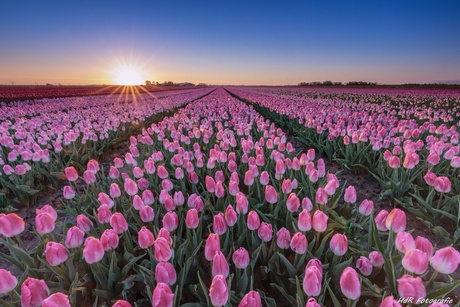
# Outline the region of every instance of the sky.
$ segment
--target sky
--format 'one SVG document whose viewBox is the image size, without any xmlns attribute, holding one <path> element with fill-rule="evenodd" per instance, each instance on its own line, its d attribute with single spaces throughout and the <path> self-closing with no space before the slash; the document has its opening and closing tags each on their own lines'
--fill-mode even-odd
<svg viewBox="0 0 460 307">
<path fill-rule="evenodd" d="M 161 83 L 165 81 L 217 84 L 266 85 L 283 85 L 317 81 L 366 81 L 386 84 L 443 82 L 460 83 L 460 1 L 453 0 L 431 1 L 418 0 L 356 1 L 261 1 L 257 0 L 161 1 L 86 1 L 3 1 L 0 12 L 0 84 L 115 84 L 122 68 L 129 69 L 143 79 Z"/>
</svg>

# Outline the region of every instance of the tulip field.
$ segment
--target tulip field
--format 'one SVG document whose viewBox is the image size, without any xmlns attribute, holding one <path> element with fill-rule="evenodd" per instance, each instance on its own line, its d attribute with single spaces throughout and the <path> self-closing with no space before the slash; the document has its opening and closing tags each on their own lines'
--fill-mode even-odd
<svg viewBox="0 0 460 307">
<path fill-rule="evenodd" d="M 383 306 L 453 306 L 459 303 L 460 225 L 460 149 L 459 140 L 460 94 L 456 92 L 402 91 L 359 89 L 344 91 L 324 89 L 234 87 L 222 88 L 205 87 L 123 97 L 115 95 L 58 98 L 0 103 L 0 306 L 169 306 L 254 306 Z M 337 163 L 344 172 L 375 178 L 381 189 L 379 197 L 388 205 L 385 209 L 375 210 L 373 200 L 360 197 L 361 191 L 327 168 L 330 163 Z M 414 234 L 407 226 L 408 214 L 419 220 L 431 237 Z M 58 202 L 43 204 L 41 197 L 55 193 Z M 24 209 L 33 211 L 31 220 L 20 215 Z"/>
</svg>

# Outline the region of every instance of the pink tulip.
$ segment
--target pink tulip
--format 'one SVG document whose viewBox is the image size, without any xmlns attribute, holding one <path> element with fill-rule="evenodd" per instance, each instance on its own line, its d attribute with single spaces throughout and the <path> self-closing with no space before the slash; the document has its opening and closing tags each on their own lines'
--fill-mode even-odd
<svg viewBox="0 0 460 307">
<path fill-rule="evenodd" d="M 334 195 L 337 189 L 337 185 L 338 181 L 334 179 L 329 181 L 328 182 L 324 188 L 324 191 L 330 196 Z"/>
<path fill-rule="evenodd" d="M 401 298 L 412 299 L 414 303 L 426 297 L 426 290 L 422 280 L 420 277 L 413 277 L 407 274 L 400 277 L 402 278 L 397 279 L 398 285 L 398 291 Z"/>
<path fill-rule="evenodd" d="M 220 239 L 219 235 L 214 233 L 210 233 L 206 241 L 205 248 L 205 257 L 208 261 L 212 261 L 215 253 L 219 251 L 220 251 Z"/>
<path fill-rule="evenodd" d="M 104 251 L 106 251 L 117 248 L 119 243 L 119 238 L 118 234 L 115 230 L 111 229 L 106 229 L 101 236 L 100 241 L 102 245 Z"/>
<path fill-rule="evenodd" d="M 264 242 L 270 242 L 272 238 L 273 234 L 272 225 L 265 222 L 262 222 L 259 227 L 258 230 L 258 235 L 260 239 Z"/>
<path fill-rule="evenodd" d="M 247 218 L 247 226 L 249 230 L 255 230 L 259 228 L 261 222 L 259 216 L 256 211 L 252 210 L 251 210 L 248 215 Z"/>
<path fill-rule="evenodd" d="M 205 178 L 205 182 L 206 190 L 209 192 L 214 193 L 215 191 L 215 187 L 216 183 L 213 177 L 209 176 L 206 176 Z"/>
<path fill-rule="evenodd" d="M 236 196 L 236 211 L 238 214 L 242 214 L 244 215 L 248 212 L 249 204 L 248 200 L 246 196 L 246 195 L 241 192 L 238 192 Z"/>
<path fill-rule="evenodd" d="M 317 204 L 323 205 L 327 204 L 328 200 L 328 195 L 326 191 L 321 187 L 319 187 L 316 192 L 315 199 Z"/>
<path fill-rule="evenodd" d="M 45 234 L 50 233 L 54 230 L 55 226 L 55 220 L 52 215 L 46 212 L 41 212 L 36 216 L 35 220 L 35 224 L 37 233 L 41 234 Z"/>
<path fill-rule="evenodd" d="M 247 186 L 252 186 L 254 182 L 254 173 L 252 171 L 248 170 L 249 171 L 246 171 L 244 178 L 244 184 Z"/>
<path fill-rule="evenodd" d="M 180 206 L 184 205 L 185 201 L 184 195 L 183 195 L 182 191 L 176 191 L 173 196 L 174 202 L 176 206 Z"/>
<path fill-rule="evenodd" d="M 307 264 L 303 281 L 303 289 L 307 296 L 317 296 L 321 293 L 322 285 L 322 271 L 321 271 L 314 265 L 308 266 Z"/>
<path fill-rule="evenodd" d="M 69 299 L 67 295 L 58 292 L 53 294 L 44 300 L 41 306 L 44 307 L 71 307 Z"/>
<path fill-rule="evenodd" d="M 117 198 L 121 196 L 121 192 L 119 187 L 117 183 L 113 183 L 110 185 L 109 192 L 110 196 L 113 198 Z M 113 202 L 112 200 L 112 204 L 113 206 Z"/>
<path fill-rule="evenodd" d="M 292 237 L 290 244 L 291 249 L 296 253 L 299 254 L 303 254 L 306 252 L 307 246 L 307 239 L 303 233 L 297 232 Z"/>
<path fill-rule="evenodd" d="M 228 226 L 231 227 L 235 225 L 238 217 L 236 211 L 234 210 L 232 205 L 228 205 L 225 214 L 225 219 Z"/>
<path fill-rule="evenodd" d="M 278 200 L 278 196 L 276 191 L 273 186 L 269 185 L 266 185 L 265 188 L 265 200 L 270 204 L 275 204 Z"/>
<path fill-rule="evenodd" d="M 21 217 L 14 213 L 5 214 L 1 213 L 0 214 L 0 235 L 2 235 L 6 237 L 12 237 L 21 234 L 25 229 L 25 222 Z M 44 227 L 45 234 L 46 233 L 48 233 L 46 231 L 48 227 Z M 53 230 L 54 228 L 54 220 L 52 224 L 53 226 Z M 49 222 L 48 220 L 48 222 L 47 222 L 43 224 L 48 224 Z M 49 216 L 49 213 L 45 213 L 43 214 L 48 214 Z M 49 220 L 49 218 L 45 219 Z"/>
<path fill-rule="evenodd" d="M 78 173 L 74 167 L 72 166 L 65 168 L 65 175 L 67 180 L 70 181 L 76 181 L 78 178 Z"/>
<path fill-rule="evenodd" d="M 301 203 L 302 209 L 306 210 L 310 212 L 312 210 L 313 206 L 312 201 L 307 197 L 305 197 L 303 198 Z"/>
<path fill-rule="evenodd" d="M 245 295 L 239 304 L 238 307 L 261 307 L 262 305 L 261 298 L 258 292 L 253 290 L 252 290 Z"/>
<path fill-rule="evenodd" d="M 103 224 L 109 222 L 112 215 L 112 213 L 110 210 L 108 205 L 104 204 L 100 206 L 99 207 L 97 210 L 97 216 L 99 223 Z"/>
<path fill-rule="evenodd" d="M 28 277 L 21 286 L 21 305 L 24 307 L 38 307 L 42 306 L 43 301 L 49 296 L 49 289 L 44 280 L 40 280 Z"/>
<path fill-rule="evenodd" d="M 81 246 L 83 244 L 84 238 L 85 233 L 76 226 L 72 226 L 67 232 L 65 241 L 65 245 L 69 248 L 77 248 Z"/>
<path fill-rule="evenodd" d="M 364 199 L 359 206 L 358 210 L 360 214 L 361 214 L 364 216 L 368 216 L 372 213 L 374 205 L 372 200 Z"/>
<path fill-rule="evenodd" d="M 220 251 L 217 251 L 214 256 L 213 258 L 212 265 L 212 276 L 221 275 L 222 275 L 226 278 L 229 274 L 229 266 L 226 259 L 224 254 Z"/>
<path fill-rule="evenodd" d="M 17 278 L 11 274 L 11 272 L 4 269 L 0 269 L 0 280 L 2 281 L 0 284 L 0 295 L 6 294 L 10 292 L 15 289 L 18 283 Z"/>
<path fill-rule="evenodd" d="M 64 186 L 63 191 L 63 197 L 66 199 L 73 199 L 75 196 L 76 195 L 74 191 L 71 186 Z"/>
<path fill-rule="evenodd" d="M 385 223 L 386 228 L 390 229 L 397 233 L 404 231 L 406 227 L 406 216 L 405 212 L 399 209 L 395 208 L 390 212 L 386 218 Z"/>
<path fill-rule="evenodd" d="M 115 302 L 112 306 L 113 307 L 132 307 L 132 305 L 128 302 L 124 300 L 119 300 Z"/>
<path fill-rule="evenodd" d="M 260 176 L 259 180 L 261 185 L 265 186 L 268 185 L 270 178 L 270 177 L 267 171 L 263 171 L 260 175 Z"/>
<path fill-rule="evenodd" d="M 356 194 L 356 190 L 355 190 L 354 186 L 350 185 L 345 190 L 344 197 L 344 201 L 348 203 L 355 203 L 357 198 Z"/>
<path fill-rule="evenodd" d="M 120 176 L 120 172 L 119 171 L 116 167 L 112 166 L 111 166 L 109 170 L 109 177 L 112 179 L 116 179 Z"/>
<path fill-rule="evenodd" d="M 303 209 L 298 218 L 298 227 L 300 231 L 307 231 L 311 230 L 312 224 L 311 220 L 311 216 L 309 212 L 307 210 Z"/>
<path fill-rule="evenodd" d="M 356 271 L 352 268 L 351 267 L 347 267 L 342 273 L 339 281 L 341 290 L 345 297 L 346 297 L 352 300 L 357 300 L 361 295 L 361 282 Z"/>
<path fill-rule="evenodd" d="M 164 261 L 168 261 L 172 256 L 174 251 L 170 248 L 169 243 L 166 239 L 162 237 L 158 237 L 154 242 L 154 255 L 156 260 L 160 262 Z"/>
<path fill-rule="evenodd" d="M 386 226 L 386 220 L 388 216 L 389 213 L 385 210 L 381 210 L 374 219 L 376 224 L 376 228 L 381 231 L 385 231 L 389 229 Z"/>
<path fill-rule="evenodd" d="M 397 299 L 396 299 L 392 296 L 388 296 L 383 300 L 379 306 L 380 307 L 402 307 L 402 306 Z"/>
<path fill-rule="evenodd" d="M 147 229 L 144 225 L 138 233 L 138 239 L 139 247 L 143 249 L 146 249 L 154 244 L 154 240 L 155 241 L 153 233 L 148 229 Z"/>
<path fill-rule="evenodd" d="M 90 230 L 93 225 L 93 223 L 89 218 L 82 214 L 79 214 L 76 219 L 77 223 L 77 227 L 81 229 L 82 231 L 86 232 L 90 231 Z"/>
<path fill-rule="evenodd" d="M 126 178 L 126 179 L 124 182 L 124 187 L 125 191 L 128 195 L 133 196 L 137 194 L 138 192 L 138 187 L 136 183 L 130 178 Z"/>
<path fill-rule="evenodd" d="M 434 181 L 434 187 L 436 191 L 443 193 L 449 193 L 451 190 L 451 182 L 448 177 L 443 176 L 439 176 L 441 177 L 437 177 Z"/>
<path fill-rule="evenodd" d="M 432 243 L 427 239 L 423 237 L 419 236 L 415 239 L 415 248 L 420 250 L 426 253 L 427 254 L 429 259 L 433 256 L 434 252 L 434 249 Z"/>
<path fill-rule="evenodd" d="M 104 254 L 104 249 L 102 243 L 97 239 L 93 237 L 89 237 L 85 240 L 83 252 L 83 256 L 85 260 L 88 264 L 90 264 L 98 262 L 103 258 Z"/>
<path fill-rule="evenodd" d="M 139 211 L 139 215 L 142 221 L 142 222 L 146 223 L 150 222 L 154 220 L 155 214 L 153 208 L 152 208 L 148 206 L 143 206 Z"/>
<path fill-rule="evenodd" d="M 395 245 L 397 250 L 404 254 L 410 250 L 414 249 L 416 248 L 415 241 L 410 233 L 405 232 L 401 232 L 396 235 L 395 241 Z"/>
<path fill-rule="evenodd" d="M 227 302 L 229 298 L 228 288 L 227 283 L 224 276 L 220 275 L 217 275 L 213 277 L 211 285 L 209 291 L 209 296 L 213 305 L 217 307 L 218 306 L 224 306 Z"/>
<path fill-rule="evenodd" d="M 157 174 L 160 179 L 165 179 L 169 177 L 169 174 L 167 170 L 164 165 L 159 165 L 157 168 Z"/>
<path fill-rule="evenodd" d="M 319 232 L 323 232 L 327 229 L 327 225 L 328 217 L 325 213 L 320 210 L 316 210 L 312 218 L 312 226 L 315 231 Z"/>
<path fill-rule="evenodd" d="M 225 220 L 224 214 L 221 212 L 218 213 L 218 214 L 214 216 L 213 221 L 213 232 L 219 235 L 224 234 L 227 230 L 227 224 Z"/>
<path fill-rule="evenodd" d="M 444 274 L 451 274 L 456 271 L 458 266 L 460 262 L 460 252 L 453 247 L 449 246 L 450 247 L 445 247 L 438 250 L 430 260 L 431 266 L 437 271 Z"/>
<path fill-rule="evenodd" d="M 192 208 L 187 211 L 186 218 L 186 224 L 187 228 L 191 229 L 195 229 L 198 227 L 199 223 L 199 219 L 198 212 L 196 209 Z"/>
<path fill-rule="evenodd" d="M 291 192 L 293 188 L 292 185 L 292 181 L 289 179 L 284 179 L 282 183 L 282 192 L 285 194 L 287 194 Z"/>
<path fill-rule="evenodd" d="M 426 159 L 426 162 L 432 165 L 437 165 L 440 161 L 440 156 L 436 153 L 430 153 Z"/>
<path fill-rule="evenodd" d="M 399 168 L 401 163 L 399 157 L 395 156 L 391 156 L 388 161 L 388 163 L 389 167 L 394 169 Z"/>
<path fill-rule="evenodd" d="M 39 213 L 46 212 L 52 215 L 55 222 L 57 219 L 58 215 L 54 208 L 48 204 L 46 205 L 45 205 L 41 208 L 40 209 L 36 209 L 36 214 L 38 215 Z"/>
<path fill-rule="evenodd" d="M 330 248 L 335 255 L 339 256 L 343 256 L 346 252 L 348 248 L 348 241 L 347 236 L 342 234 L 338 233 L 334 234 L 330 242 Z"/>
<path fill-rule="evenodd" d="M 53 242 L 48 242 L 46 245 L 46 249 L 45 253 L 47 262 L 52 266 L 56 266 L 66 261 L 68 257 L 68 253 L 67 250 L 62 244 Z"/>
<path fill-rule="evenodd" d="M 117 212 L 113 214 L 110 219 L 110 224 L 115 231 L 120 234 L 128 230 L 128 224 L 123 214 L 119 212 Z"/>
<path fill-rule="evenodd" d="M 164 283 L 171 286 L 175 283 L 177 279 L 177 275 L 176 271 L 174 267 L 171 263 L 167 262 L 162 262 L 158 263 L 155 269 L 155 279 L 157 283 Z"/>
<path fill-rule="evenodd" d="M 168 212 L 164 215 L 162 221 L 164 229 L 165 228 L 170 232 L 172 232 L 176 230 L 178 226 L 179 222 L 178 220 L 178 216 L 175 212 L 171 211 L 169 212 Z"/>
<path fill-rule="evenodd" d="M 427 270 L 428 266 L 428 255 L 424 252 L 420 250 L 416 249 L 412 249 L 408 251 L 407 251 L 402 259 L 402 265 L 407 271 L 420 275 L 424 273 Z"/>
<path fill-rule="evenodd" d="M 384 261 L 383 255 L 380 252 L 376 251 L 372 251 L 369 255 L 369 259 L 373 267 L 382 267 L 384 263 L 385 259 Z"/>
<path fill-rule="evenodd" d="M 436 174 L 432 173 L 429 169 L 423 178 L 425 182 L 430 186 L 434 186 L 434 183 L 437 177 Z"/>
<path fill-rule="evenodd" d="M 248 251 L 243 247 L 238 248 L 240 249 L 235 250 L 232 256 L 232 259 L 234 263 L 236 268 L 241 269 L 245 269 L 249 264 L 250 260 Z"/>
<path fill-rule="evenodd" d="M 145 205 L 142 199 L 139 195 L 134 195 L 133 200 L 133 206 L 135 210 L 139 210 Z"/>
<path fill-rule="evenodd" d="M 170 232 L 166 229 L 162 227 L 159 231 L 157 235 L 158 238 L 161 237 L 165 238 L 167 242 L 171 245 L 173 241 L 172 240 L 171 235 L 170 237 Z"/>
<path fill-rule="evenodd" d="M 295 212 L 299 209 L 300 205 L 300 201 L 296 194 L 295 193 L 291 193 L 288 197 L 287 201 L 286 202 L 286 206 L 289 212 Z"/>
<path fill-rule="evenodd" d="M 96 182 L 96 177 L 94 173 L 90 171 L 86 170 L 85 172 L 84 170 L 83 176 L 84 182 L 87 184 L 91 184 L 95 182 Z"/>
<path fill-rule="evenodd" d="M 322 306 L 318 303 L 317 302 L 315 298 L 309 298 L 305 306 L 306 307 L 320 307 Z"/>
<path fill-rule="evenodd" d="M 164 283 L 158 282 L 153 292 L 152 301 L 152 307 L 172 307 L 174 303 L 174 295 L 169 287 L 166 283 Z"/>
<path fill-rule="evenodd" d="M 360 256 L 356 263 L 356 268 L 360 270 L 361 274 L 364 276 L 369 276 L 372 272 L 372 264 L 370 260 L 363 256 Z"/>
<path fill-rule="evenodd" d="M 149 206 L 153 204 L 154 204 L 155 198 L 152 192 L 153 191 L 148 190 L 144 190 L 142 194 L 142 200 L 144 204 L 144 205 Z"/>
</svg>

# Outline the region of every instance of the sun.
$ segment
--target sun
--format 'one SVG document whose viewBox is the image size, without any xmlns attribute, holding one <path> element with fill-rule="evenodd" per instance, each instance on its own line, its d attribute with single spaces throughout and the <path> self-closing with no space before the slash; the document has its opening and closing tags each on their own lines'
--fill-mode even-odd
<svg viewBox="0 0 460 307">
<path fill-rule="evenodd" d="M 114 70 L 113 77 L 113 81 L 118 85 L 140 85 L 144 83 L 145 79 L 142 72 L 139 68 L 132 66 L 120 66 Z"/>
</svg>

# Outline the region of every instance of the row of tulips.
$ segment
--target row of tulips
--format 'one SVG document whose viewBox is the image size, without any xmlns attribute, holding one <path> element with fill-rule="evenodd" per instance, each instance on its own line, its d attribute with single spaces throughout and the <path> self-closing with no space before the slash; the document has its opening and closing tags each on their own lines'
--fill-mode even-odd
<svg viewBox="0 0 460 307">
<path fill-rule="evenodd" d="M 364 98 L 349 100 L 332 99 L 331 94 L 326 98 L 314 99 L 300 95 L 297 91 L 283 91 L 283 95 L 273 93 L 269 90 L 262 91 L 235 88 L 230 91 L 246 101 L 256 103 L 256 108 L 266 116 L 294 132 L 302 141 L 326 154 L 329 158 L 337 161 L 346 169 L 357 171 L 368 171 L 379 181 L 382 187 L 381 197 L 386 197 L 394 204 L 401 205 L 424 221 L 433 231 L 440 235 L 450 244 L 460 243 L 460 231 L 451 234 L 438 224 L 440 220 L 451 228 L 457 228 L 460 224 L 460 212 L 458 204 L 460 191 L 460 160 L 458 140 L 459 133 L 457 127 L 459 110 L 458 98 L 452 97 L 400 97 L 396 100 L 390 100 L 391 96 L 372 96 L 372 102 L 363 102 Z M 426 101 L 430 101 L 431 107 L 426 107 Z"/>
<path fill-rule="evenodd" d="M 446 295 L 460 283 L 449 276 L 459 267 L 460 253 L 452 247 L 438 248 L 424 237 L 413 238 L 406 226 L 406 215 L 400 210 L 374 212 L 372 200 L 357 203 L 358 193 L 354 187 L 341 184 L 335 174 L 327 172 L 323 159 L 317 158 L 313 148 L 298 156 L 282 130 L 264 118 L 251 107 L 233 98 L 221 88 L 211 94 L 188 105 L 175 114 L 131 137 L 125 156 L 116 158 L 106 174 L 95 160 L 89 161 L 83 173 L 71 165 L 64 170 L 69 183 L 63 190 L 65 210 L 58 212 L 49 205 L 37 210 L 35 230 L 40 243 L 34 248 L 26 249 L 20 241 L 25 222 L 14 213 L 0 215 L 1 242 L 10 252 L 0 256 L 18 267 L 23 272 L 18 278 L 3 270 L 1 293 L 10 297 L 1 301 L 6 305 L 40 306 L 48 301 L 59 302 L 59 306 L 95 305 L 100 306 L 263 306 L 340 306 L 344 305 L 403 306 L 398 300 L 410 300 L 414 303 L 436 306 L 453 303 Z M 436 281 L 437 274 L 446 274 L 447 283 Z"/>
<path fill-rule="evenodd" d="M 101 157 L 118 144 L 128 138 L 132 133 L 136 133 L 146 125 L 159 120 L 171 110 L 209 93 L 212 89 L 189 90 L 162 92 L 154 96 L 150 93 L 138 94 L 127 97 L 115 95 L 47 99 L 10 103 L 0 109 L 0 208 L 11 207 L 26 203 L 34 198 L 47 182 L 56 185 L 61 171 L 71 163 L 80 169 L 89 159 Z"/>
</svg>

